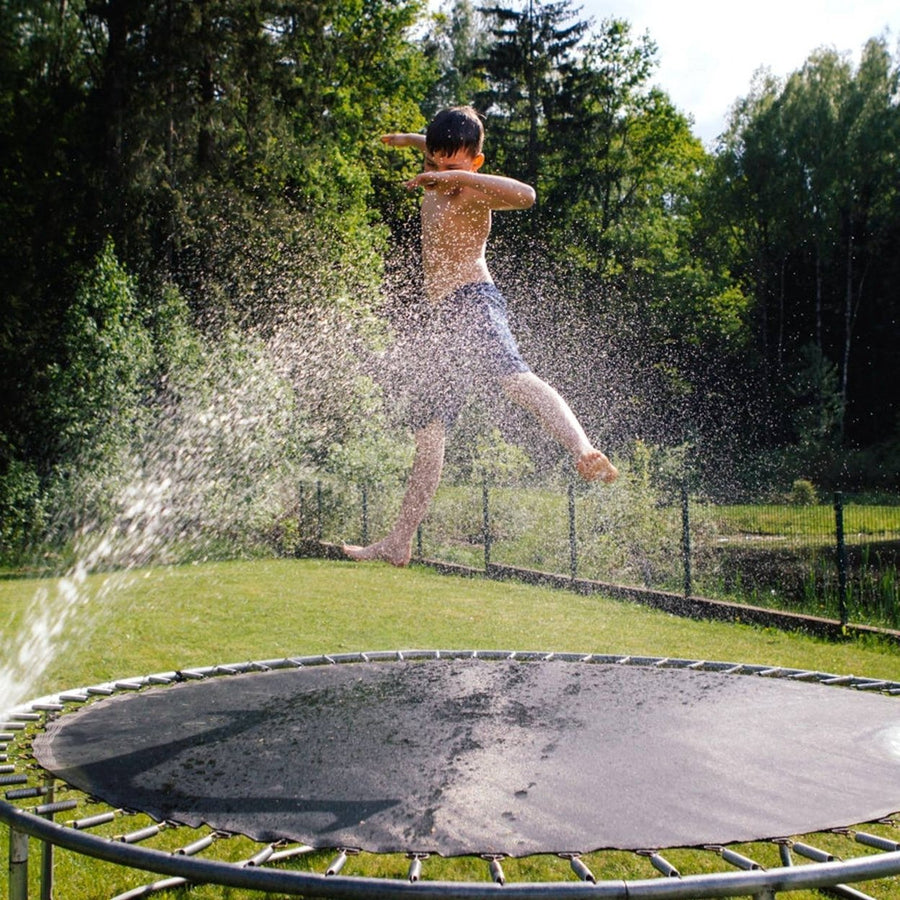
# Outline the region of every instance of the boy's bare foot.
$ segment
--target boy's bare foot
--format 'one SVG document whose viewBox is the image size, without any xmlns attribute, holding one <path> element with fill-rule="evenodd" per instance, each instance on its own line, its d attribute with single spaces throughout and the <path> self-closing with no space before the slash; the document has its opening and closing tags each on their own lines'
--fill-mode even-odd
<svg viewBox="0 0 900 900">
<path fill-rule="evenodd" d="M 581 477 L 587 481 L 593 481 L 598 479 L 609 485 L 616 480 L 619 474 L 617 469 L 601 451 L 595 449 L 586 452 L 580 456 L 576 463 L 576 469 Z"/>
<path fill-rule="evenodd" d="M 399 549 L 385 540 L 363 547 L 363 546 L 341 544 L 343 553 L 350 559 L 360 561 L 378 560 L 387 562 L 398 567 L 403 567 L 409 564 L 411 557 L 411 549 L 408 545 Z"/>
</svg>

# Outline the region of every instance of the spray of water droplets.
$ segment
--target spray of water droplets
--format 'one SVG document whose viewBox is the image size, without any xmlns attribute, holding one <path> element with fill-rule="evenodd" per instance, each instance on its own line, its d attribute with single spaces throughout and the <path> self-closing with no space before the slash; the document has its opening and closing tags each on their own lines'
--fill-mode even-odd
<svg viewBox="0 0 900 900">
<path fill-rule="evenodd" d="M 336 397 L 347 396 L 357 375 L 350 339 L 336 340 L 340 316 L 333 314 L 307 315 L 263 340 L 231 335 L 206 349 L 202 363 L 166 387 L 153 409 L 152 424 L 140 446 L 130 448 L 115 461 L 105 460 L 101 473 L 89 466 L 78 472 L 68 508 L 60 512 L 57 531 L 67 536 L 60 575 L 42 580 L 14 632 L 0 636 L 0 709 L 11 709 L 26 699 L 52 659 L 93 627 L 104 604 L 134 580 L 141 568 L 259 552 L 273 534 L 273 524 L 292 513 L 298 482 L 306 478 L 316 450 L 332 439 L 337 417 L 330 411 Z"/>
</svg>

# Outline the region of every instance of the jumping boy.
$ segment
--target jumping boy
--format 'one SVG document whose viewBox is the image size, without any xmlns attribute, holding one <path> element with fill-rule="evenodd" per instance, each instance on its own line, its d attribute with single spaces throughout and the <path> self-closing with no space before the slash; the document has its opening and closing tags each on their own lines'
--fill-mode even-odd
<svg viewBox="0 0 900 900">
<path fill-rule="evenodd" d="M 535 375 L 524 362 L 508 326 L 504 298 L 494 284 L 486 264 L 485 251 L 493 210 L 525 210 L 533 205 L 536 193 L 530 186 L 511 178 L 480 173 L 484 132 L 480 118 L 471 107 L 456 107 L 439 112 L 424 134 L 394 133 L 381 137 L 388 146 L 413 148 L 424 153 L 424 171 L 405 184 L 409 190 L 424 189 L 421 207 L 422 253 L 428 313 L 415 334 L 415 366 L 417 383 L 411 389 L 415 443 L 414 463 L 398 517 L 389 534 L 367 547 L 343 546 L 347 557 L 358 560 L 380 559 L 401 567 L 409 563 L 413 538 L 438 487 L 443 466 L 446 429 L 455 422 L 461 407 L 476 383 L 496 382 L 510 399 L 530 411 L 562 446 L 572 454 L 577 472 L 586 480 L 614 481 L 619 473 L 606 456 L 592 445 L 574 414 L 556 390 Z"/>
</svg>

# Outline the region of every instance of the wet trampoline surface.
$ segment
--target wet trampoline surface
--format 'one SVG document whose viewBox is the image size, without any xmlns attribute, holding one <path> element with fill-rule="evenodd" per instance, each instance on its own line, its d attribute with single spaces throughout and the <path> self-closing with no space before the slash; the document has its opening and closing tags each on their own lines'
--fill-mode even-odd
<svg viewBox="0 0 900 900">
<path fill-rule="evenodd" d="M 157 819 L 236 832 L 263 841 L 294 840 L 325 848 L 357 848 L 378 852 L 431 852 L 445 855 L 580 852 L 606 848 L 641 849 L 720 844 L 800 834 L 872 820 L 900 809 L 900 701 L 889 696 L 797 681 L 676 668 L 558 661 L 436 659 L 309 666 L 194 681 L 106 698 L 53 722 L 33 742 L 38 762 L 61 779 L 115 806 L 142 810 Z"/>
</svg>

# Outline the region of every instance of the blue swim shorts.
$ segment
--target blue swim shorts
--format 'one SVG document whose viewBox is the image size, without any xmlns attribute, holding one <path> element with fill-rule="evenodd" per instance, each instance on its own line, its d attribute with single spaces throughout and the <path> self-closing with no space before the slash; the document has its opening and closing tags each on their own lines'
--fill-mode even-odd
<svg viewBox="0 0 900 900">
<path fill-rule="evenodd" d="M 493 283 L 473 283 L 462 286 L 437 304 L 429 306 L 398 349 L 395 357 L 408 375 L 405 379 L 409 405 L 408 422 L 415 429 L 439 419 L 449 426 L 454 424 L 466 400 L 475 389 L 483 386 L 495 388 L 498 380 L 511 374 L 531 371 L 523 360 L 508 324 L 505 298 Z"/>
</svg>

